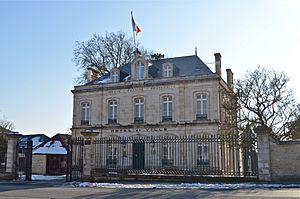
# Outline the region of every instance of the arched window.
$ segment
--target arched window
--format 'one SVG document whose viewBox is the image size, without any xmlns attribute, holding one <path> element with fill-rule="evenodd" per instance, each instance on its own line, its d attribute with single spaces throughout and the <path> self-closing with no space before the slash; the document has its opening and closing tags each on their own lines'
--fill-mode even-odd
<svg viewBox="0 0 300 199">
<path fill-rule="evenodd" d="M 81 104 L 81 125 L 89 125 L 90 123 L 90 104 L 88 102 L 84 102 L 82 103 Z"/>
<path fill-rule="evenodd" d="M 173 103 L 172 100 L 172 96 L 164 96 L 163 99 L 163 108 L 162 121 L 172 121 L 173 117 L 172 119 L 172 107 Z"/>
<path fill-rule="evenodd" d="M 144 64 L 140 61 L 138 61 L 136 65 L 135 76 L 136 74 L 136 80 L 140 80 L 144 79 Z"/>
<path fill-rule="evenodd" d="M 108 122 L 109 124 L 116 123 L 117 123 L 117 101 L 115 100 L 110 100 L 108 103 Z"/>
<path fill-rule="evenodd" d="M 197 108 L 196 119 L 199 120 L 207 120 L 207 105 L 208 107 L 207 100 L 207 95 L 206 93 L 202 93 L 198 95 L 197 94 L 196 104 Z"/>
<path fill-rule="evenodd" d="M 136 98 L 134 101 L 134 121 L 135 123 L 139 123 L 144 122 L 144 99 L 142 98 Z"/>
</svg>

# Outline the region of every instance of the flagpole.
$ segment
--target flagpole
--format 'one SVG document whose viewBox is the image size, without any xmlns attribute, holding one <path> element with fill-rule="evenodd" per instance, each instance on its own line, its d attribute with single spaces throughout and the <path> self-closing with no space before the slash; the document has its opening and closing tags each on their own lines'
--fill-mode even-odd
<svg viewBox="0 0 300 199">
<path fill-rule="evenodd" d="M 134 47 L 136 47 L 135 36 L 135 32 L 133 28 L 132 32 L 133 30 L 133 35 Z M 131 21 L 133 24 L 133 12 L 131 10 Z"/>
</svg>

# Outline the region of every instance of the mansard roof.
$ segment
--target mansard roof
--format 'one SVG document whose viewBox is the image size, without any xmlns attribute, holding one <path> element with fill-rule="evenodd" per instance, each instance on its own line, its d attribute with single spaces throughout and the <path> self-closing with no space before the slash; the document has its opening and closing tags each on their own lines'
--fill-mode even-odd
<svg viewBox="0 0 300 199">
<path fill-rule="evenodd" d="M 185 56 L 172 58 L 168 58 L 157 60 L 150 60 L 149 63 L 149 77 L 153 78 L 154 79 L 158 79 L 162 78 L 162 65 L 165 63 L 169 63 L 173 64 L 173 76 L 179 76 L 183 77 L 188 76 L 194 76 L 209 75 L 214 73 L 209 69 L 209 68 L 198 56 L 194 55 L 190 56 Z M 126 81 L 130 80 L 131 74 L 131 63 L 126 63 L 128 64 L 123 65 L 119 68 L 120 70 L 120 81 Z M 107 73 L 96 80 L 92 82 L 88 83 L 89 84 L 95 84 L 110 83 L 110 73 Z"/>
</svg>

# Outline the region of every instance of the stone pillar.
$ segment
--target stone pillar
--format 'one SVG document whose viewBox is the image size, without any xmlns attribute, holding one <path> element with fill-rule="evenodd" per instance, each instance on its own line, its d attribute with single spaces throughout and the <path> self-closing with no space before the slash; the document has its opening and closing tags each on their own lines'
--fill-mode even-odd
<svg viewBox="0 0 300 199">
<path fill-rule="evenodd" d="M 18 141 L 21 136 L 22 135 L 16 134 L 7 134 L 7 151 L 6 168 L 6 172 L 12 174 L 10 175 L 14 178 L 17 178 L 18 171 L 17 170 L 17 145 Z"/>
<path fill-rule="evenodd" d="M 80 133 L 84 136 L 84 140 L 83 157 L 83 169 L 82 178 L 85 180 L 91 180 L 92 178 L 92 170 L 94 167 L 95 156 L 94 151 L 94 146 L 93 142 L 94 138 L 99 134 L 96 132 L 82 132 Z"/>
<path fill-rule="evenodd" d="M 258 176 L 260 181 L 271 181 L 272 177 L 271 172 L 271 167 L 270 148 L 270 134 L 272 130 L 271 128 L 264 126 L 259 126 L 254 130 L 257 135 L 257 139 L 258 159 Z"/>
</svg>

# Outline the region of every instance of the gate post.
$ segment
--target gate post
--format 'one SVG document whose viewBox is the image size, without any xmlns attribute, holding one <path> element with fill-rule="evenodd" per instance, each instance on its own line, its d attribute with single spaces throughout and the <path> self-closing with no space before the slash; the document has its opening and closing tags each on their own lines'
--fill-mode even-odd
<svg viewBox="0 0 300 199">
<path fill-rule="evenodd" d="M 18 141 L 21 136 L 22 135 L 16 134 L 7 134 L 7 139 L 8 137 L 7 144 L 7 151 L 6 168 L 6 172 L 11 174 L 11 177 L 15 179 L 19 178 L 18 177 L 17 163 L 18 161 L 18 149 L 17 145 Z"/>
<path fill-rule="evenodd" d="M 31 181 L 32 179 L 32 140 L 28 140 L 30 141 L 27 141 L 27 145 L 25 157 L 26 157 L 26 166 L 25 177 L 25 181 Z"/>
<path fill-rule="evenodd" d="M 72 138 L 70 138 L 72 137 L 68 138 L 67 143 L 67 148 L 66 146 L 67 151 L 67 155 L 66 170 L 66 182 L 71 182 L 72 180 L 72 153 L 71 149 L 72 145 Z"/>
<path fill-rule="evenodd" d="M 91 180 L 92 178 L 92 169 L 94 165 L 94 157 L 95 157 L 93 149 L 93 138 L 98 135 L 98 134 L 99 133 L 90 131 L 91 132 L 82 132 L 80 133 L 84 136 L 84 140 L 83 157 L 83 169 L 82 178 L 87 180 Z"/>
<path fill-rule="evenodd" d="M 260 181 L 271 181 L 271 169 L 270 150 L 270 134 L 272 130 L 272 129 L 266 126 L 260 126 L 255 129 L 254 130 L 257 135 L 257 144 L 258 154 L 257 152 L 258 158 L 258 177 Z"/>
</svg>

